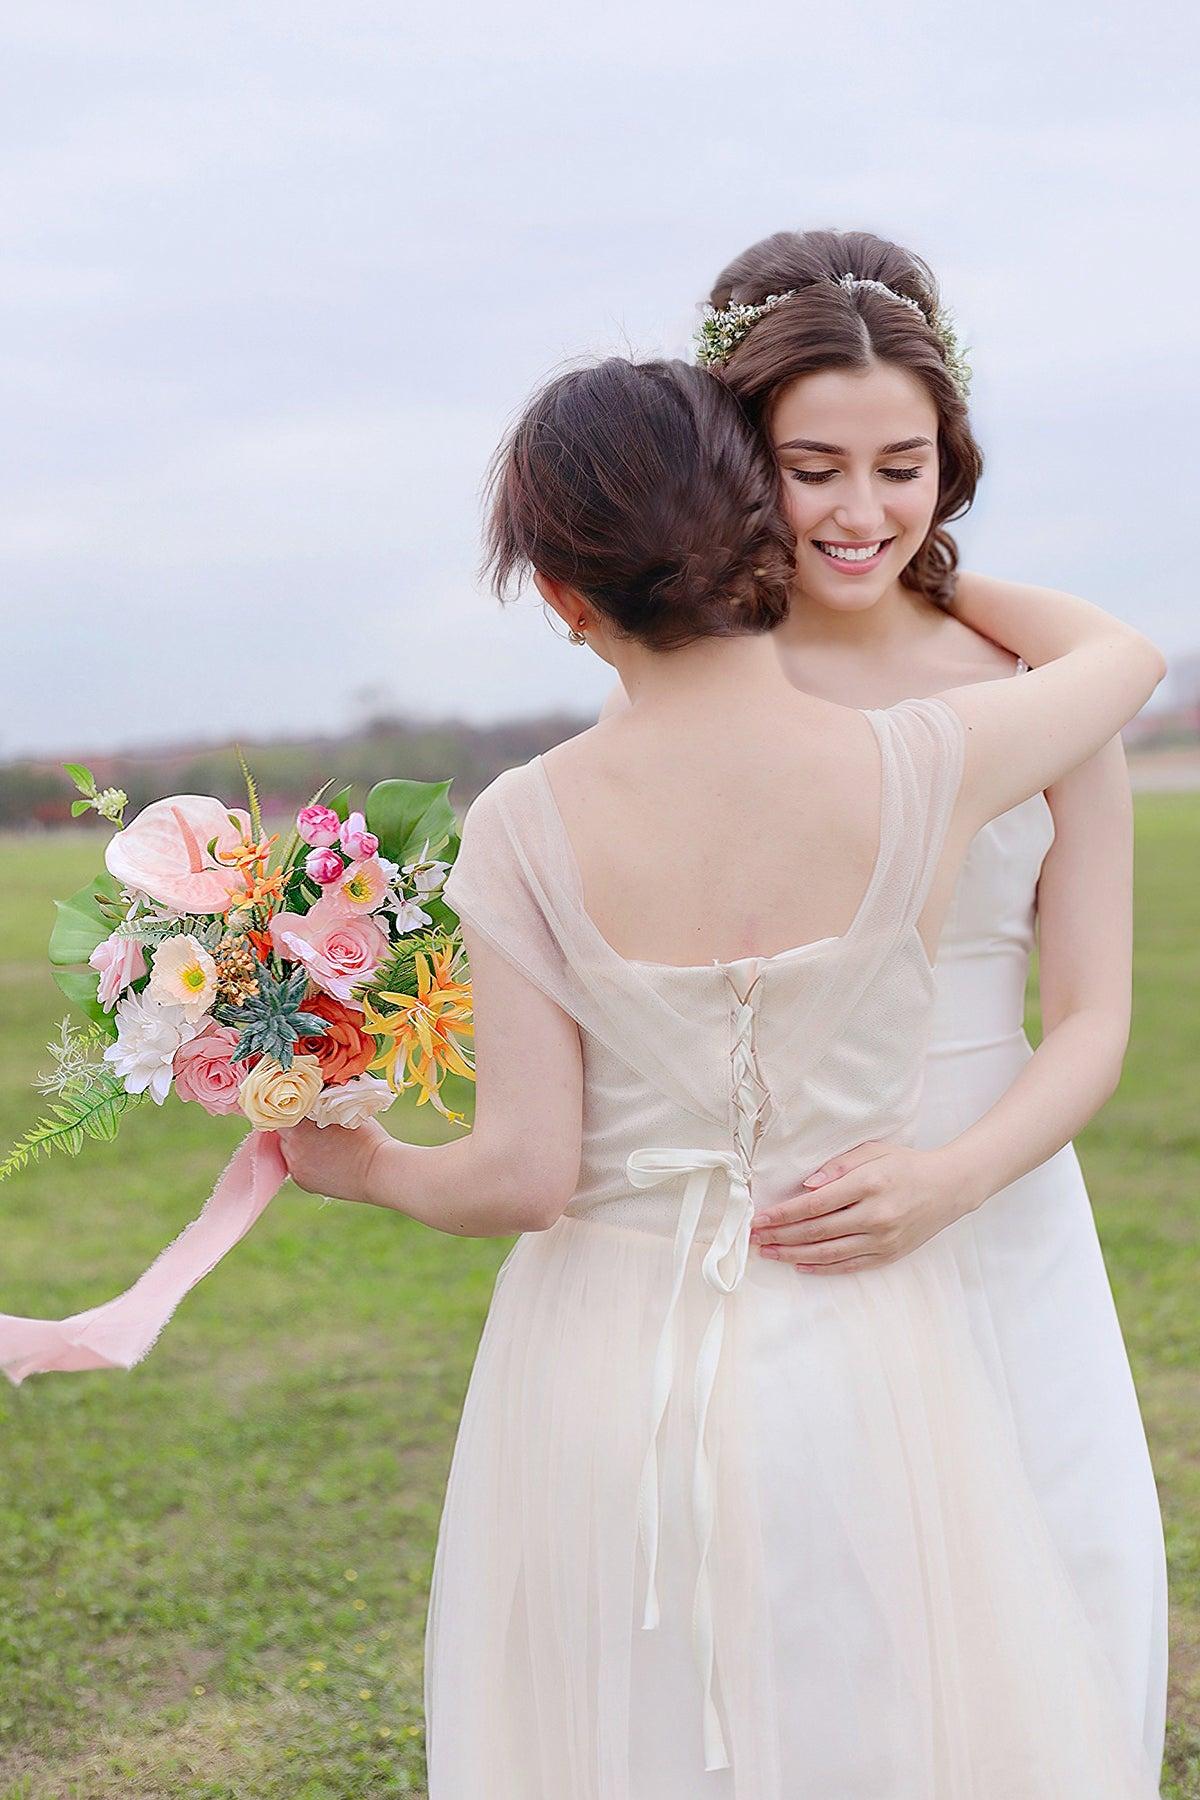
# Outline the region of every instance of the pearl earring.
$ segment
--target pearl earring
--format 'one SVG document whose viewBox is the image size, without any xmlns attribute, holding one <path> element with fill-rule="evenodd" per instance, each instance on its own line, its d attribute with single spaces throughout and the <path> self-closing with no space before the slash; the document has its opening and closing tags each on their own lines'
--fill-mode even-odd
<svg viewBox="0 0 1200 1800">
<path fill-rule="evenodd" d="M 580 624 L 578 628 L 573 627 L 569 629 L 568 638 L 571 643 L 577 645 L 582 645 L 586 643 L 586 635 L 584 629 L 585 621 L 581 619 Z"/>
</svg>

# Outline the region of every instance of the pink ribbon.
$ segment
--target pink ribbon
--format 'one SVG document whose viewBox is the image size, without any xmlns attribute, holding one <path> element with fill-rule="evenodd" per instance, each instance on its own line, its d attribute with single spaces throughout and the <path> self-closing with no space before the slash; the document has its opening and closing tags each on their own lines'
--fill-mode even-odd
<svg viewBox="0 0 1200 1800">
<path fill-rule="evenodd" d="M 237 1149 L 199 1215 L 158 1257 L 128 1290 L 112 1300 L 62 1320 L 43 1320 L 0 1314 L 0 1366 L 15 1387 L 33 1373 L 117 1367 L 129 1370 L 148 1353 L 183 1297 L 245 1236 L 288 1177 L 277 1132 L 253 1130 Z"/>
</svg>

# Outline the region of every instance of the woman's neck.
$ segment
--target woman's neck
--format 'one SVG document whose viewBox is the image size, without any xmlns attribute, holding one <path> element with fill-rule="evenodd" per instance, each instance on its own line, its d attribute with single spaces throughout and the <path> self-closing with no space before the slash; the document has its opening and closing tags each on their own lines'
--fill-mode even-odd
<svg viewBox="0 0 1200 1800">
<path fill-rule="evenodd" d="M 653 651 L 632 641 L 613 646 L 613 661 L 633 708 L 660 713 L 695 714 L 708 718 L 756 711 L 784 700 L 795 702 L 796 694 L 781 665 L 774 643 L 779 627 L 773 631 L 730 637 L 709 637 L 676 649 Z"/>
</svg>

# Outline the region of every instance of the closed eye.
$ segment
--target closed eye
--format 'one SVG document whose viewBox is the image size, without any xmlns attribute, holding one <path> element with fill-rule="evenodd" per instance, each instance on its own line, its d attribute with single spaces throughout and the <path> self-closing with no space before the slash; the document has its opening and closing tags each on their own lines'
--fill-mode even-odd
<svg viewBox="0 0 1200 1800">
<path fill-rule="evenodd" d="M 825 483 L 839 473 L 837 469 L 815 470 L 792 469 L 787 472 L 794 480 L 807 484 L 817 485 Z M 888 480 L 893 482 L 914 480 L 925 472 L 922 465 L 907 467 L 882 469 L 877 472 Z"/>
</svg>

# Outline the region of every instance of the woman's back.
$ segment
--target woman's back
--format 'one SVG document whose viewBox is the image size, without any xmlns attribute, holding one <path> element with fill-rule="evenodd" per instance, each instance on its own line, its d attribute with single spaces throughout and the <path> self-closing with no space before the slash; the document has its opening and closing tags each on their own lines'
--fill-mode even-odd
<svg viewBox="0 0 1200 1800">
<path fill-rule="evenodd" d="M 879 855 L 882 772 L 879 742 L 866 714 L 799 694 L 782 676 L 769 639 L 759 637 L 720 647 L 719 658 L 693 657 L 694 680 L 648 708 L 635 707 L 560 745 L 542 759 L 580 874 L 586 909 L 603 936 L 622 956 L 677 966 L 775 953 L 841 933 L 853 918 Z M 719 709 L 706 712 L 706 676 L 721 696 Z M 740 685 L 729 665 L 737 660 L 746 678 Z"/>
<path fill-rule="evenodd" d="M 761 1205 L 849 1143 L 904 1133 L 914 1113 L 933 989 L 928 952 L 916 929 L 942 851 L 961 777 L 964 729 L 947 703 L 929 699 L 853 716 L 844 736 L 858 756 L 861 731 L 874 766 L 857 807 L 846 787 L 814 798 L 810 842 L 825 842 L 829 874 L 816 909 L 805 894 L 807 856 L 795 855 L 790 871 L 771 830 L 768 791 L 741 800 L 735 768 L 706 816 L 698 809 L 708 770 L 669 768 L 663 791 L 638 777 L 637 765 L 596 745 L 597 780 L 590 782 L 582 745 L 567 766 L 584 842 L 572 838 L 547 756 L 508 772 L 480 796 L 467 819 L 462 851 L 446 889 L 451 905 L 578 1021 L 584 1048 L 583 1152 L 579 1185 L 568 1212 L 612 1206 L 626 1222 L 670 1220 L 670 1195 L 629 1197 L 628 1158 L 646 1147 L 692 1146 L 739 1155 Z M 619 905 L 597 919 L 584 868 L 602 869 L 606 834 L 614 877 L 603 893 Z M 703 879 L 709 854 L 726 877 L 714 885 L 714 928 L 690 888 Z M 795 730 L 780 751 L 790 772 L 805 749 Z M 619 798 L 627 824 L 618 842 L 606 812 Z M 771 907 L 759 905 L 759 871 L 770 869 Z M 619 940 L 640 927 L 642 907 L 652 914 L 649 929 L 622 949 Z"/>
</svg>

